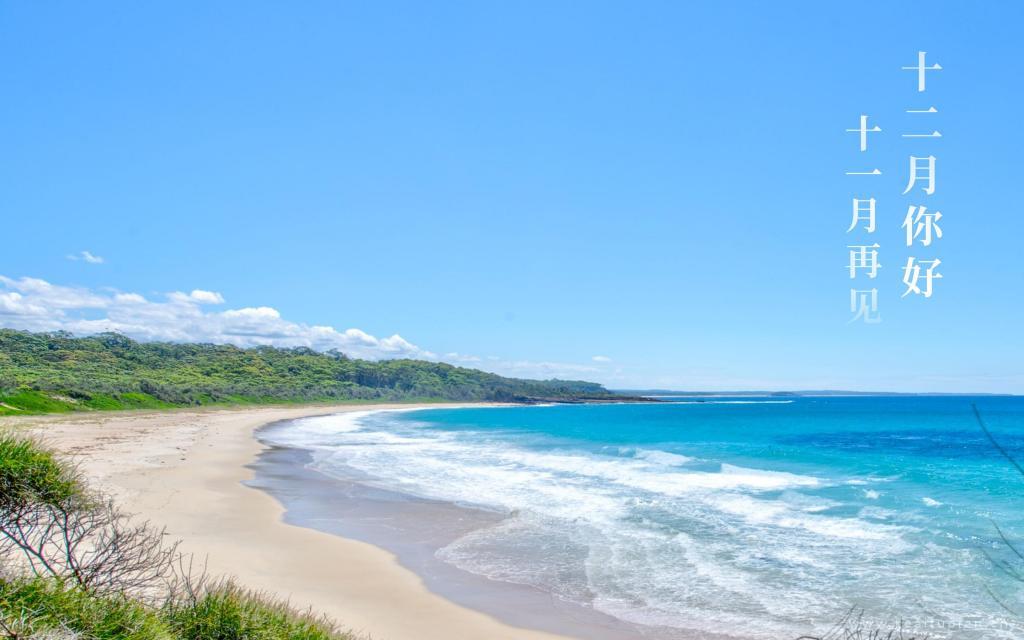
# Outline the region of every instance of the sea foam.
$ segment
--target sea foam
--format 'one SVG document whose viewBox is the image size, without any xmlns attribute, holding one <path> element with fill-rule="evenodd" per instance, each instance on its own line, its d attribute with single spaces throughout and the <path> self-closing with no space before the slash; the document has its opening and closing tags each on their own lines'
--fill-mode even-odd
<svg viewBox="0 0 1024 640">
<path fill-rule="evenodd" d="M 592 446 L 583 441 L 547 438 L 533 430 L 520 432 L 461 424 L 455 430 L 423 418 L 430 414 L 358 413 L 302 419 L 267 435 L 271 442 L 313 450 L 315 468 L 327 474 L 349 477 L 355 471 L 366 483 L 425 497 L 507 513 L 506 519 L 461 537 L 437 551 L 438 558 L 462 569 L 494 579 L 528 585 L 634 623 L 768 639 L 801 632 L 807 618 L 829 619 L 843 613 L 854 593 L 898 593 L 908 576 L 948 585 L 944 569 L 974 560 L 939 545 L 922 543 L 921 515 L 905 519 L 900 512 L 879 506 L 883 494 L 864 485 L 895 481 L 895 477 L 823 477 L 715 459 L 667 445 Z M 949 603 L 969 613 L 978 603 Z M 842 596 L 845 584 L 856 584 L 855 592 Z M 566 411 L 563 406 L 536 411 Z"/>
</svg>

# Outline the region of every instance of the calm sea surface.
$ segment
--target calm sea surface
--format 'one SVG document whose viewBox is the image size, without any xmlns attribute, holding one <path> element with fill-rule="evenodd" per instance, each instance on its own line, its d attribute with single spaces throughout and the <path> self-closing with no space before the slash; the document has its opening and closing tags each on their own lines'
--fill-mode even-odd
<svg viewBox="0 0 1024 640">
<path fill-rule="evenodd" d="M 313 450 L 312 468 L 330 475 L 360 474 L 362 482 L 388 490 L 490 510 L 504 515 L 436 550 L 438 560 L 492 579 L 532 586 L 634 624 L 782 639 L 826 628 L 854 606 L 871 622 L 896 623 L 936 638 L 1024 638 L 1024 605 L 1024 563 L 1002 537 L 1024 550 L 1024 478 L 984 435 L 970 408 L 975 403 L 999 444 L 1024 465 L 1024 397 L 858 397 L 709 399 L 677 398 L 656 406 L 643 404 L 447 409 L 350 414 L 298 420 L 266 435 L 272 443 Z"/>
</svg>

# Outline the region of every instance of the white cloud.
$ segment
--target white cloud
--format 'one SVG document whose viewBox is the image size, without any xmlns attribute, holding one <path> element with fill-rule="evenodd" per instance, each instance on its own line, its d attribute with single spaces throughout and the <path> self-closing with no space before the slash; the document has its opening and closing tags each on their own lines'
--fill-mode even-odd
<svg viewBox="0 0 1024 640">
<path fill-rule="evenodd" d="M 197 302 L 205 304 L 222 304 L 225 302 L 220 293 L 196 289 L 192 291 L 189 295 L 191 299 Z"/>
<path fill-rule="evenodd" d="M 114 297 L 115 301 L 127 304 L 136 303 L 143 304 L 147 302 L 143 296 L 133 293 L 117 293 Z"/>
<path fill-rule="evenodd" d="M 84 250 L 77 254 L 70 254 L 65 257 L 69 260 L 76 261 L 80 260 L 90 264 L 101 264 L 105 261 L 103 257 L 95 255 L 86 250 Z"/>
<path fill-rule="evenodd" d="M 478 356 L 458 353 L 459 352 L 450 352 L 443 355 L 443 359 L 448 362 L 455 363 L 478 363 L 483 360 Z"/>
<path fill-rule="evenodd" d="M 16 296 L 25 300 L 25 304 L 37 305 L 45 303 L 44 309 L 59 311 L 69 309 L 94 307 L 99 308 L 105 307 L 109 301 L 108 297 L 83 289 L 53 285 L 41 279 L 27 277 L 15 280 L 0 275 L 0 283 L 10 292 L 2 295 Z"/>
<path fill-rule="evenodd" d="M 592 357 L 593 362 L 604 363 L 609 363 L 613 360 L 609 357 L 601 355 L 596 355 Z"/>
<path fill-rule="evenodd" d="M 508 376 L 547 379 L 551 378 L 572 379 L 585 379 L 601 372 L 600 368 L 591 365 L 546 361 L 512 360 L 499 360 L 490 361 L 485 368 L 490 371 Z"/>
<path fill-rule="evenodd" d="M 224 303 L 224 299 L 219 293 L 197 289 L 188 294 L 181 292 L 173 292 L 167 296 L 176 302 L 184 303 L 211 304 L 220 304 Z"/>
<path fill-rule="evenodd" d="M 206 342 L 236 345 L 240 347 L 267 345 L 286 347 L 304 346 L 322 351 L 336 349 L 355 357 L 372 359 L 401 357 L 437 359 L 436 355 L 411 343 L 398 334 L 382 338 L 378 338 L 358 329 L 338 330 L 329 326 L 312 326 L 283 319 L 277 310 L 267 306 L 208 311 L 203 306 L 225 303 L 220 293 L 197 289 L 190 293 L 172 292 L 161 301 L 152 301 L 136 293 L 100 292 L 82 288 L 60 286 L 35 278 L 13 279 L 0 275 L 0 326 L 35 331 L 65 330 L 81 335 L 113 331 L 141 340 Z"/>
</svg>

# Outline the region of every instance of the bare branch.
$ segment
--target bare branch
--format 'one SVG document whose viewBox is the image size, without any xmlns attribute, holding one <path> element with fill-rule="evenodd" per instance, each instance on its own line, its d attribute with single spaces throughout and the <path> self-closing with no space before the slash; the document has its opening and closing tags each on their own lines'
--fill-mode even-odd
<svg viewBox="0 0 1024 640">
<path fill-rule="evenodd" d="M 178 554 L 176 542 L 167 543 L 165 530 L 156 528 L 147 522 L 137 523 L 109 502 L 91 503 L 83 508 L 78 503 L 24 505 L 15 512 L 0 512 L 0 557 L 14 553 L 24 558 L 35 575 L 57 577 L 90 591 L 102 593 L 122 593 L 141 597 L 165 586 Z"/>
</svg>

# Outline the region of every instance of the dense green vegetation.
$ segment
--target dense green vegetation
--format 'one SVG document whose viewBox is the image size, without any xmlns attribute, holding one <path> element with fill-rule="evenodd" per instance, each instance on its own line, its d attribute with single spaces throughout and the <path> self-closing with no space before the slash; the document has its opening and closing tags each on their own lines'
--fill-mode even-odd
<svg viewBox="0 0 1024 640">
<path fill-rule="evenodd" d="M 11 579 L 0 578 L 0 638 L 19 632 L 34 634 L 26 637 L 54 638 L 53 631 L 71 632 L 66 637 L 108 640 L 348 640 L 355 637 L 336 630 L 331 622 L 295 611 L 284 603 L 242 589 L 229 582 L 212 589 L 195 600 L 171 599 L 157 607 L 123 595 L 99 595 L 52 578 L 22 577 Z"/>
<path fill-rule="evenodd" d="M 140 343 L 114 333 L 79 338 L 63 332 L 41 334 L 0 328 L 0 415 L 118 409 L 142 409 L 219 404 L 388 400 L 516 401 L 609 399 L 615 396 L 596 383 L 558 380 L 538 381 L 507 378 L 486 372 L 440 363 L 405 359 L 374 362 L 349 358 L 340 352 L 319 353 L 307 348 L 281 349 L 266 346 L 246 349 L 225 345 L 157 343 Z"/>
<path fill-rule="evenodd" d="M 8 434 L 0 434 L 0 639 L 19 640 L 354 640 L 355 636 L 337 630 L 332 622 L 296 611 L 284 603 L 247 590 L 234 584 L 191 573 L 189 559 L 163 543 L 164 532 L 144 525 L 127 526 L 110 503 L 93 494 L 73 471 L 35 441 Z"/>
<path fill-rule="evenodd" d="M 12 579 L 0 579 L 0 614 L 4 619 L 3 626 L 8 627 L 7 637 L 17 637 L 18 632 L 28 632 L 41 637 L 46 637 L 43 632 L 66 631 L 97 640 L 170 640 L 175 637 L 156 611 L 149 610 L 140 603 L 121 596 L 102 596 L 91 594 L 84 590 L 67 586 L 59 580 L 42 578 L 16 578 Z"/>
<path fill-rule="evenodd" d="M 209 591 L 194 601 L 171 601 L 162 608 L 161 615 L 181 639 L 194 640 L 220 639 L 225 640 L 329 640 L 352 637 L 347 634 L 339 634 L 332 623 L 325 619 L 298 613 L 285 603 L 248 591 L 229 582 Z"/>
<path fill-rule="evenodd" d="M 61 504 L 81 495 L 81 488 L 78 479 L 67 467 L 56 460 L 52 453 L 39 447 L 32 441 L 6 434 L 0 434 L 0 509 L 9 510 L 18 508 L 29 502 L 35 502 L 53 505 Z"/>
</svg>

